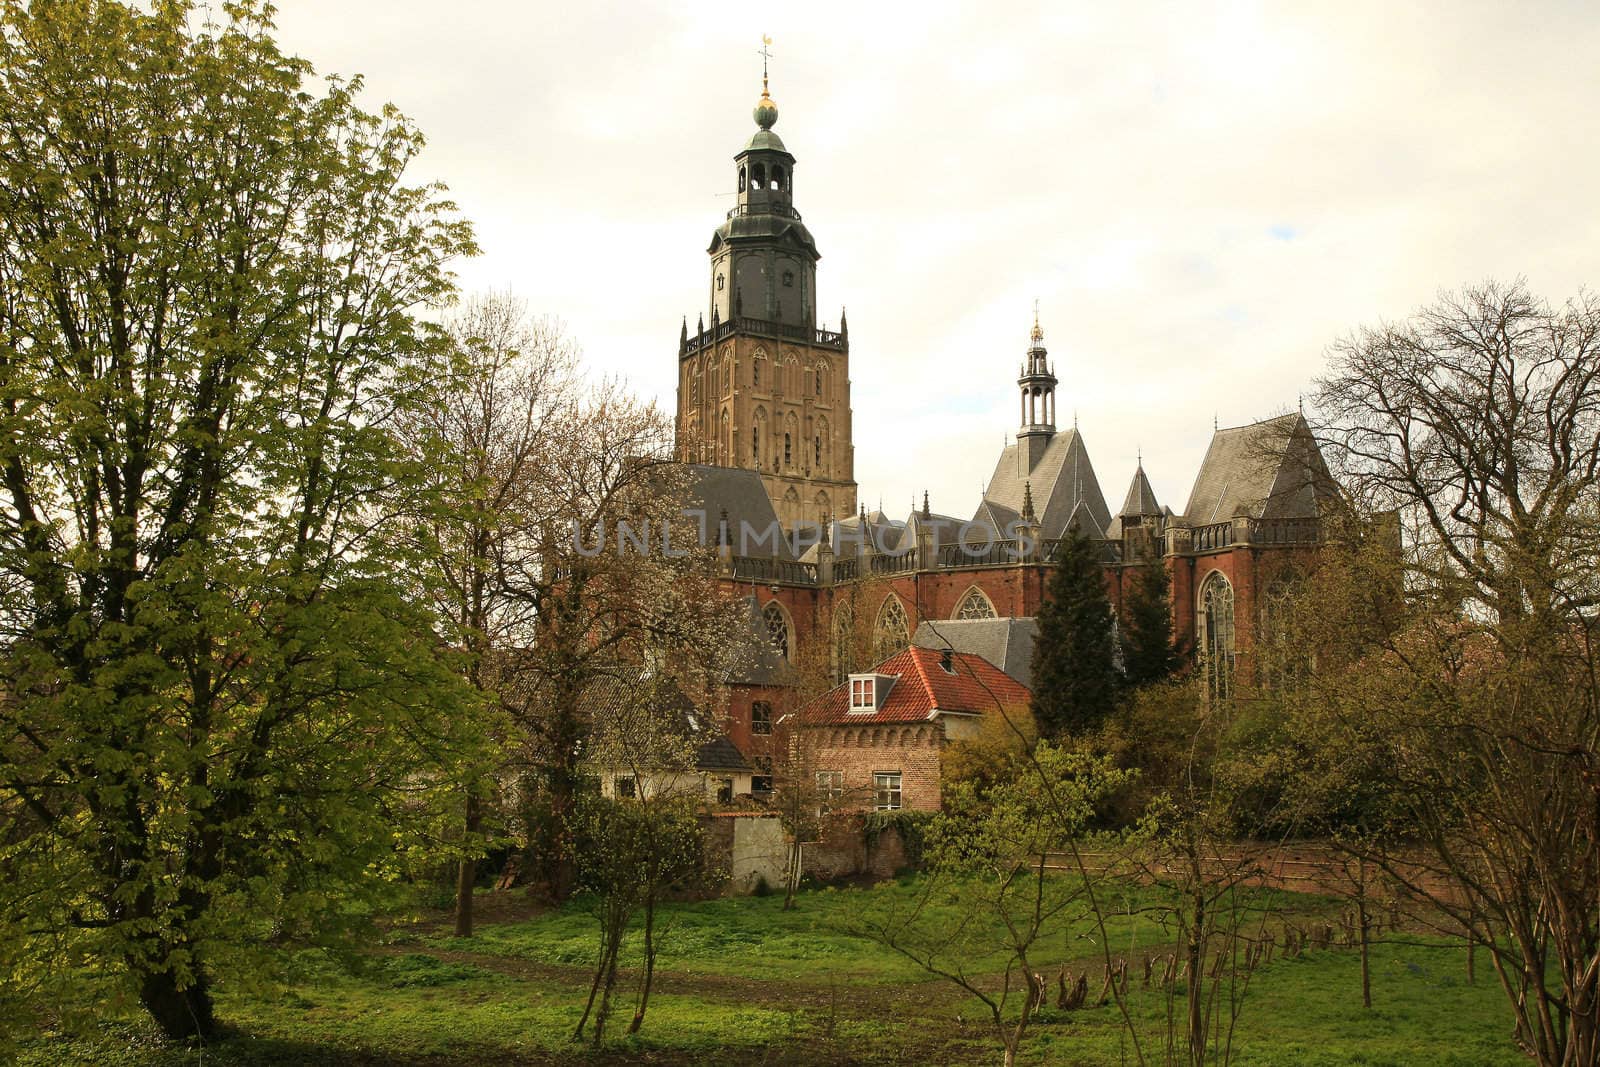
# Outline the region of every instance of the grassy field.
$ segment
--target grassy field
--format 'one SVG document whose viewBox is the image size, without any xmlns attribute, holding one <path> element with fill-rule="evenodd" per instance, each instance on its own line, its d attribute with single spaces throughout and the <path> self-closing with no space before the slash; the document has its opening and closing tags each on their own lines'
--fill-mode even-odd
<svg viewBox="0 0 1600 1067">
<path fill-rule="evenodd" d="M 489 919 L 471 940 L 444 936 L 437 916 L 393 926 L 382 942 L 354 960 L 300 953 L 288 980 L 270 989 L 219 988 L 219 1010 L 231 1037 L 202 1051 L 165 1047 L 133 1011 L 107 1011 L 87 1034 L 45 1033 L 23 1046 L 20 1060 L 26 1064 L 99 1063 L 153 1067 L 178 1064 L 713 1063 L 862 1063 L 985 1064 L 998 1062 L 998 1046 L 981 1020 L 979 1002 L 854 932 L 863 914 L 907 904 L 918 886 L 898 883 L 867 889 L 818 890 L 801 895 L 798 909 L 783 913 L 779 897 L 729 899 L 671 906 L 649 1014 L 640 1035 L 623 1036 L 634 1003 L 627 979 L 607 1047 L 596 1053 L 568 1042 L 583 1006 L 594 947 L 593 921 L 580 907 L 534 916 L 513 896 L 486 898 Z M 1243 1065 L 1375 1065 L 1491 1067 L 1524 1063 L 1509 1040 L 1510 1016 L 1485 969 L 1476 985 L 1465 982 L 1465 950 L 1408 936 L 1373 950 L 1374 1009 L 1360 1007 L 1358 957 L 1348 948 L 1276 960 L 1255 973 L 1233 1036 L 1234 1062 Z M 1029 1035 L 1022 1062 L 1077 1066 L 1138 1062 L 1117 1008 L 1109 1004 L 1068 1013 L 1047 1008 Z M 1107 928 L 1115 952 L 1135 958 L 1168 945 L 1171 936 L 1147 916 L 1152 890 L 1123 890 Z M 1039 968 L 1099 966 L 1098 929 L 1080 917 L 1040 948 Z M 1164 1063 L 1166 997 L 1135 982 L 1128 1002 L 1147 1062 Z M 1273 906 L 1312 914 L 1327 909 L 1326 901 L 1282 895 Z M 976 974 L 999 960 L 974 963 Z"/>
</svg>

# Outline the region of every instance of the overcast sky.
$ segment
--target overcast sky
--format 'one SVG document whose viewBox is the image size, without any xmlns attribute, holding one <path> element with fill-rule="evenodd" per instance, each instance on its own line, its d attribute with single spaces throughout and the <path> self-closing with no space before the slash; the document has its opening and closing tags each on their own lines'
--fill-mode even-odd
<svg viewBox="0 0 1600 1067">
<path fill-rule="evenodd" d="M 1358 324 L 1404 316 L 1444 287 L 1517 274 L 1555 300 L 1600 281 L 1596 165 L 1600 160 L 1600 16 L 1592 5 L 1079 3 L 938 5 L 493 2 L 482 0 L 280 0 L 280 40 L 323 72 L 366 75 L 368 105 L 390 101 L 418 122 L 430 141 L 419 175 L 444 180 L 476 227 L 483 254 L 458 266 L 465 289 L 507 288 L 565 321 L 595 373 L 616 372 L 671 411 L 679 323 L 705 312 L 707 241 L 733 200 L 734 155 L 753 129 L 761 34 L 771 34 L 778 132 L 796 158 L 795 201 L 819 245 L 819 317 L 836 328 L 840 305 L 849 307 L 857 477 L 863 500 L 901 516 L 927 487 L 935 510 L 967 516 L 1017 420 L 1016 379 L 1035 299 L 1060 378 L 1060 421 L 1077 420 L 1112 510 L 1120 505 L 1140 449 L 1159 500 L 1181 511 L 1212 429 L 1291 410 L 1319 371 L 1327 343 Z"/>
</svg>

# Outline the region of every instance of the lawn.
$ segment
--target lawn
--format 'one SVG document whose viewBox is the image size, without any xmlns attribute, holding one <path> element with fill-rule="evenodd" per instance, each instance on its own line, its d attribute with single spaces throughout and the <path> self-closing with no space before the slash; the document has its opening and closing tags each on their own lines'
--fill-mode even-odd
<svg viewBox="0 0 1600 1067">
<path fill-rule="evenodd" d="M 219 1012 L 232 1036 L 200 1052 L 164 1046 L 133 1011 L 108 1012 L 86 1034 L 41 1034 L 20 1049 L 23 1064 L 98 1063 L 153 1067 L 181 1064 L 362 1064 L 705 1062 L 988 1064 L 999 1060 L 979 1002 L 854 932 L 864 914 L 907 905 L 921 886 L 906 880 L 869 889 L 824 889 L 801 894 L 798 909 L 784 913 L 779 897 L 735 898 L 669 906 L 657 988 L 640 1035 L 623 1036 L 634 1002 L 626 976 L 607 1046 L 597 1054 L 567 1041 L 583 1007 L 593 946 L 593 922 L 580 906 L 529 918 L 506 918 L 504 908 L 471 939 L 446 938 L 434 924 L 400 924 L 356 962 L 301 952 L 290 981 L 266 991 L 219 983 Z M 1345 948 L 1274 960 L 1254 974 L 1234 1035 L 1235 1063 L 1243 1065 L 1405 1065 L 1409 1067 L 1494 1067 L 1524 1063 L 1509 1041 L 1510 1019 L 1498 990 L 1483 972 L 1477 985 L 1465 982 L 1464 950 L 1408 935 L 1373 949 L 1374 1009 L 1360 1007 L 1358 956 Z M 1119 1011 L 1109 1004 L 1068 1013 L 1046 1008 L 1029 1036 L 1022 1062 L 1076 1066 L 1136 1062 Z M 1131 887 L 1121 891 L 1107 925 L 1116 952 L 1134 956 L 1159 949 L 1168 935 L 1149 917 L 1156 891 Z M 1038 955 L 1039 969 L 1099 967 L 1098 928 L 1080 917 L 1049 938 Z M 1166 998 L 1157 990 L 1140 989 L 1136 972 L 1129 1004 L 1148 1062 L 1164 1062 Z M 1273 899 L 1274 907 L 1318 914 L 1329 902 L 1284 894 Z M 935 925 L 955 914 L 954 904 L 934 901 Z"/>
</svg>

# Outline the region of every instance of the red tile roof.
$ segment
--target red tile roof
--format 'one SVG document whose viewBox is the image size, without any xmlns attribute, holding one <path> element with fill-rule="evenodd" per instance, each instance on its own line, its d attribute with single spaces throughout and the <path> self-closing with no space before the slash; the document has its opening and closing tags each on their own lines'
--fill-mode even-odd
<svg viewBox="0 0 1600 1067">
<path fill-rule="evenodd" d="M 1026 706 L 1032 697 L 1029 690 L 981 657 L 965 653 L 951 653 L 953 674 L 942 669 L 940 650 L 910 646 L 864 673 L 898 676 L 879 710 L 850 712 L 848 680 L 800 710 L 801 721 L 807 725 L 927 721 L 937 713 L 980 714 L 996 711 L 1000 706 L 1011 708 Z"/>
</svg>

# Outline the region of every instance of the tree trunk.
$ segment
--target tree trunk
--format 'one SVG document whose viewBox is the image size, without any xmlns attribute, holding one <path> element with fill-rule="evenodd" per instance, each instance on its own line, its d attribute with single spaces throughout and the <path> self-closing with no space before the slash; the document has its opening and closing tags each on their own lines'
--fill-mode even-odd
<svg viewBox="0 0 1600 1067">
<path fill-rule="evenodd" d="M 1370 921 L 1364 891 L 1357 901 L 1359 932 L 1362 996 L 1364 1008 L 1370 1010 L 1372 1006 L 1370 972 Z"/>
<path fill-rule="evenodd" d="M 1197 1067 L 1204 1063 L 1206 1044 L 1205 1022 L 1202 1007 L 1203 984 L 1201 979 L 1204 953 L 1203 926 L 1205 919 L 1205 900 L 1202 892 L 1197 891 L 1193 897 L 1193 911 L 1187 948 L 1188 962 L 1187 1001 L 1188 1023 L 1189 1062 Z"/>
<path fill-rule="evenodd" d="M 781 910 L 786 911 L 793 909 L 797 886 L 800 875 L 801 857 L 801 846 L 797 836 L 789 849 L 786 876 L 786 894 Z"/>
<path fill-rule="evenodd" d="M 653 937 L 653 925 L 655 894 L 652 889 L 645 900 L 644 941 L 645 966 L 641 983 L 640 996 L 637 1008 L 628 1030 L 630 1034 L 638 1032 L 644 1020 L 653 983 L 653 972 L 656 954 L 656 947 Z"/>
<path fill-rule="evenodd" d="M 147 973 L 141 979 L 139 999 L 165 1036 L 172 1040 L 209 1039 L 216 1031 L 213 1003 L 205 975 L 196 962 L 194 979 L 188 987 L 180 989 L 171 970 Z"/>
<path fill-rule="evenodd" d="M 592 1047 L 597 1050 L 601 1047 L 605 1025 L 609 1015 L 615 983 L 620 943 L 620 931 L 619 936 L 614 939 L 605 970 L 604 982 L 601 988 L 599 1005 L 596 1011 L 592 1043 Z"/>
<path fill-rule="evenodd" d="M 475 857 L 463 857 L 459 864 L 456 898 L 455 929 L 455 937 L 465 938 L 473 935 L 473 895 L 477 872 L 477 861 Z M 476 832 L 481 821 L 480 804 L 475 796 L 469 792 L 465 808 L 465 831 L 469 836 Z"/>
</svg>

